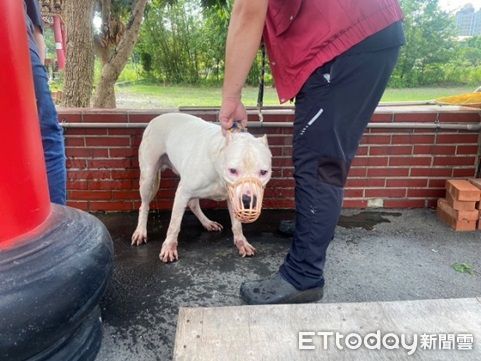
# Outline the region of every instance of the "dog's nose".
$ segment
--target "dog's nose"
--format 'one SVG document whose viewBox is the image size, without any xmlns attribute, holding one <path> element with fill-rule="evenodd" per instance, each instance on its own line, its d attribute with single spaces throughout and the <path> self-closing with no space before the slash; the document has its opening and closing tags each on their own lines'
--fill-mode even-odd
<svg viewBox="0 0 481 361">
<path fill-rule="evenodd" d="M 256 208 L 257 197 L 254 195 L 252 198 L 251 196 L 247 194 L 243 194 L 242 197 L 242 201 L 244 208 L 248 209 L 251 208 Z M 252 207 L 251 204 L 251 200 L 252 202 Z"/>
</svg>

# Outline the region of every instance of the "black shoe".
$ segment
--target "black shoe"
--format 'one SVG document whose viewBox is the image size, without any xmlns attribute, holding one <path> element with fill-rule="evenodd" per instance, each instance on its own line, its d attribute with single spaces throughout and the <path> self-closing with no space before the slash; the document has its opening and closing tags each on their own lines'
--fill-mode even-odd
<svg viewBox="0 0 481 361">
<path fill-rule="evenodd" d="M 279 225 L 278 229 L 281 234 L 288 236 L 292 236 L 294 235 L 295 227 L 295 221 L 293 220 L 282 220 Z"/>
<path fill-rule="evenodd" d="M 274 275 L 267 279 L 243 282 L 240 289 L 240 295 L 243 301 L 250 305 L 263 304 L 282 304 L 315 302 L 321 299 L 323 295 L 323 287 L 317 287 L 302 291 L 298 290 L 287 281 L 282 278 L 279 272 L 274 274 Z"/>
</svg>

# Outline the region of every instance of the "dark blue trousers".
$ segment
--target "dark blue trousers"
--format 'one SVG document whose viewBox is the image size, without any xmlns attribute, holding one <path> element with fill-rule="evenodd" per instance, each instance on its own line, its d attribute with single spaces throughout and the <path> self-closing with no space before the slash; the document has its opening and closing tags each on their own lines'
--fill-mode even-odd
<svg viewBox="0 0 481 361">
<path fill-rule="evenodd" d="M 53 102 L 48 84 L 48 78 L 46 70 L 42 64 L 36 51 L 30 50 L 30 55 L 33 73 L 35 93 L 43 146 L 44 154 L 46 165 L 50 198 L 51 202 L 64 205 L 66 202 L 66 162 L 63 129 L 59 123 L 55 106 Z"/>
<path fill-rule="evenodd" d="M 335 229 L 341 210 L 343 195 L 343 189 L 352 160 L 355 155 L 362 135 L 384 91 L 397 59 L 400 46 L 368 52 L 349 51 L 316 70 L 306 82 L 296 98 L 293 143 L 293 155 L 295 186 L 296 226 L 292 246 L 280 270 L 281 275 L 298 289 L 302 290 L 324 285 L 323 271 L 328 245 L 333 238 Z"/>
</svg>

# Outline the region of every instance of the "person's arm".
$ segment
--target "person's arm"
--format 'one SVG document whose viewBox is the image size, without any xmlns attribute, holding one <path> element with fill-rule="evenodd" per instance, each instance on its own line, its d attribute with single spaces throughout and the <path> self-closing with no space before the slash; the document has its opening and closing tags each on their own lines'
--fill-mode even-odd
<svg viewBox="0 0 481 361">
<path fill-rule="evenodd" d="M 42 63 L 43 64 L 45 63 L 46 55 L 46 46 L 45 41 L 42 30 L 37 26 L 34 26 L 34 38 L 38 48 L 39 52 L 39 56 Z"/>
<path fill-rule="evenodd" d="M 244 127 L 247 122 L 247 115 L 244 107 L 241 101 L 241 95 L 242 89 L 259 47 L 264 27 L 268 3 L 268 0 L 236 0 L 233 8 L 228 31 L 226 46 L 225 66 L 224 81 L 222 95 L 222 104 L 219 116 L 222 127 L 224 131 L 231 128 L 234 121 L 240 121 Z"/>
</svg>

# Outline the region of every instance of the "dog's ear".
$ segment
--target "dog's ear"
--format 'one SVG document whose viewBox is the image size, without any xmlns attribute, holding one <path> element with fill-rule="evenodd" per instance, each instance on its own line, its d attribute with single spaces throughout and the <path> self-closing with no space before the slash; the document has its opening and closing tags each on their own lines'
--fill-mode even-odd
<svg viewBox="0 0 481 361">
<path fill-rule="evenodd" d="M 267 146 L 268 146 L 268 143 L 267 136 L 265 133 L 264 136 L 263 136 L 259 138 L 258 138 L 261 142 Z"/>
</svg>

